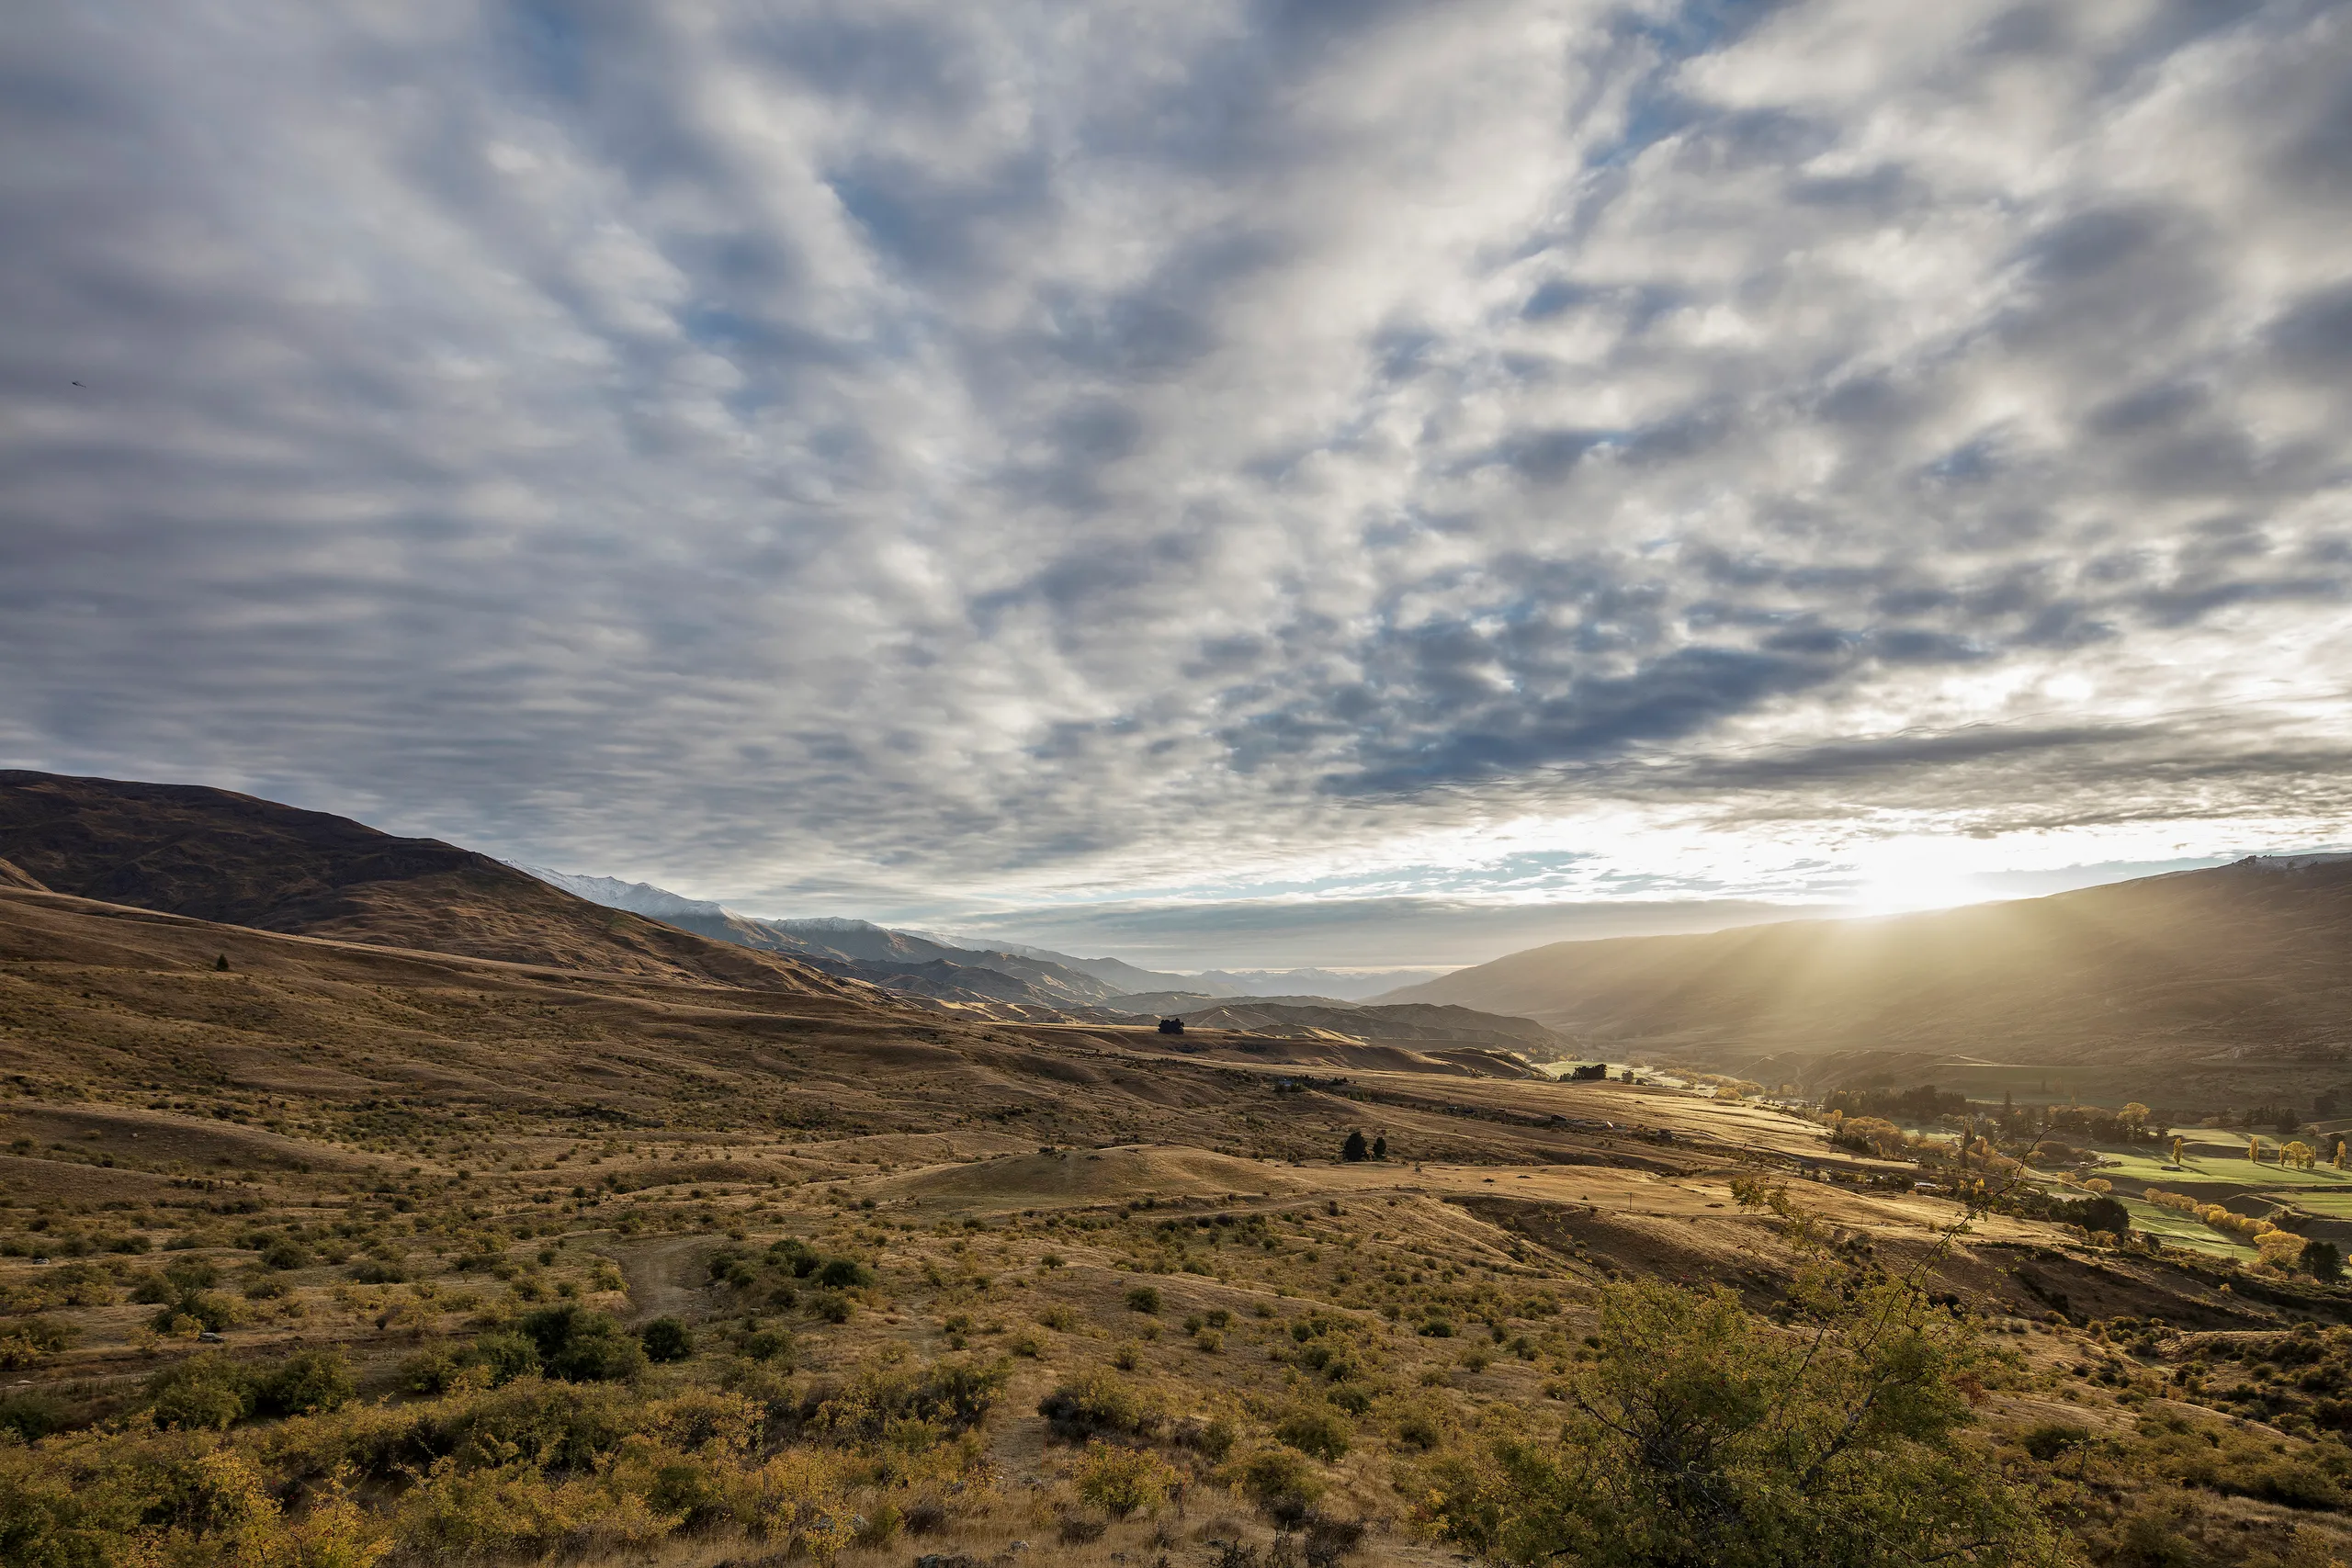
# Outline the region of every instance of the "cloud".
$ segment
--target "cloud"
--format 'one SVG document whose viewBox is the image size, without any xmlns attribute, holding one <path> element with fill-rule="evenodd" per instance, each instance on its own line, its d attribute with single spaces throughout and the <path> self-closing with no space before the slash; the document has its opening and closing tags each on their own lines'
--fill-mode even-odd
<svg viewBox="0 0 2352 1568">
<path fill-rule="evenodd" d="M 1471 0 L 1442 7 L 1241 3 L 1049 11 L 987 5 L 181 5 L 168 15 L 96 0 L 43 11 L 0 40 L 0 281 L 13 306 L 0 356 L 0 758 L 13 764 L 223 783 L 515 855 L 786 909 L 930 917 L 1162 897 L 1233 901 L 1296 883 L 1497 865 L 1528 847 L 1601 856 L 1656 897 L 1804 897 L 1856 845 L 1953 825 L 2002 869 L 2174 858 L 2346 837 L 2337 716 L 2352 665 L 2347 133 L 2352 21 L 2326 4 L 2046 6 Z M 1519 898 L 1502 872 L 1446 899 Z"/>
</svg>

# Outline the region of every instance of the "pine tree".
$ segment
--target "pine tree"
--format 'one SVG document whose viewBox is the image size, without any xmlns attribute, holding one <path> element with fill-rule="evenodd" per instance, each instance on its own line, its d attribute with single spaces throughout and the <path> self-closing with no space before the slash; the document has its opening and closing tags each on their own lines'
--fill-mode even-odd
<svg viewBox="0 0 2352 1568">
<path fill-rule="evenodd" d="M 1350 1162 L 1363 1162 L 1371 1157 L 1370 1145 L 1360 1129 L 1351 1131 L 1343 1145 L 1341 1155 L 1342 1160 Z"/>
</svg>

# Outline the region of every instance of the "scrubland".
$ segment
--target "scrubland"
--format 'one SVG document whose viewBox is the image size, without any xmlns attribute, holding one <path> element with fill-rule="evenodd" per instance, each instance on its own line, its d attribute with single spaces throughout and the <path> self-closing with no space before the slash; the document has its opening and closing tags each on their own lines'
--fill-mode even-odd
<svg viewBox="0 0 2352 1568">
<path fill-rule="evenodd" d="M 30 895 L 0 897 L 0 1560 L 13 1564 L 527 1562 L 1329 1565 L 1349 1562 L 1792 1561 L 1805 1543 L 1843 1542 L 1844 1560 L 2022 1562 L 2321 1564 L 2352 1558 L 2343 1509 L 2352 1480 L 2352 1304 L 2339 1289 L 2174 1249 L 2154 1251 L 1914 1190 L 1910 1165 L 1839 1153 L 1802 1118 L 1661 1089 L 1298 1067 L 1103 1030 L 975 1029 L 829 998 L 666 983 L 303 942 Z M 1662 1484 L 1642 1445 L 1668 1430 L 1706 1437 L 1704 1496 Z M 1355 1127 L 1386 1135 L 1386 1161 L 1333 1158 Z"/>
</svg>

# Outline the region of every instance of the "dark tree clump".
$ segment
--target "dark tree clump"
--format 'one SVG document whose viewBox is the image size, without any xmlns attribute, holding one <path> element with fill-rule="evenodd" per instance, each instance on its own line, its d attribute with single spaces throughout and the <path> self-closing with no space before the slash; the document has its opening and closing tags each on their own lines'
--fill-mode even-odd
<svg viewBox="0 0 2352 1568">
<path fill-rule="evenodd" d="M 638 1336 L 649 1359 L 656 1362 L 673 1362 L 686 1359 L 692 1355 L 694 1348 L 692 1336 L 683 1322 L 673 1316 L 662 1316 L 648 1322 L 638 1330 Z"/>
<path fill-rule="evenodd" d="M 1181 1018 L 1170 1017 L 1159 1019 L 1157 1032 L 1166 1035 L 1181 1035 L 1184 1033 L 1184 1025 Z"/>
<path fill-rule="evenodd" d="M 1344 1142 L 1341 1153 L 1342 1159 L 1349 1162 L 1363 1162 L 1372 1157 L 1371 1146 L 1359 1128 L 1351 1132 Z"/>
</svg>

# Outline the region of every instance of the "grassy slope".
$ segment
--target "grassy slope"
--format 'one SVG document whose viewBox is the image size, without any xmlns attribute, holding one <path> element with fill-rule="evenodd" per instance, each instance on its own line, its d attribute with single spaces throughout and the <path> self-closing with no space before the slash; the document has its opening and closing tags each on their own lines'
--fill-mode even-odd
<svg viewBox="0 0 2352 1568">
<path fill-rule="evenodd" d="M 2352 933 L 2352 863 L 2292 871 L 2226 867 L 1995 905 L 1874 919 L 1797 921 L 1714 933 L 1552 944 L 1462 971 L 1383 998 L 1451 1002 L 1532 1017 L 1587 1042 L 1585 1049 L 1741 1060 L 1784 1057 L 1775 1077 L 1795 1074 L 1802 1059 L 1842 1052 L 1902 1054 L 1915 1060 L 2044 1065 L 2072 1072 L 2104 1065 L 2338 1052 L 2352 1034 L 2352 976 L 2340 960 Z"/>
<path fill-rule="evenodd" d="M 1357 1068 L 1317 1083 L 1189 1035 L 1180 1054 L 1146 1031 L 965 1026 L 839 995 L 548 968 L 250 931 L 40 893 L 0 891 L 0 1291 L 78 1331 L 76 1342 L 21 1372 L 81 1421 L 135 1414 L 144 1380 L 199 1348 L 127 1293 L 164 1262 L 209 1264 L 237 1307 L 223 1349 L 257 1364 L 300 1343 L 345 1346 L 384 1411 L 241 1427 L 232 1441 L 280 1456 L 376 1422 L 456 1419 L 460 1406 L 400 1393 L 401 1365 L 567 1293 L 627 1320 L 675 1312 L 698 1329 L 692 1360 L 645 1373 L 628 1407 L 650 1411 L 725 1382 L 792 1410 L 820 1387 L 957 1352 L 1008 1357 L 1012 1380 L 982 1439 L 997 1482 L 955 1492 L 937 1550 L 990 1556 L 1019 1538 L 1041 1559 L 1089 1562 L 1270 1534 L 1216 1463 L 1163 1432 L 1155 1450 L 1193 1480 L 1188 1506 L 1111 1525 L 1092 1542 L 1059 1542 L 1080 1450 L 1052 1440 L 1036 1405 L 1057 1385 L 1107 1372 L 1182 1416 L 1231 1422 L 1240 1457 L 1302 1408 L 1339 1423 L 1348 1452 L 1311 1463 L 1333 1512 L 1371 1520 L 1370 1560 L 1435 1563 L 1395 1488 L 1429 1441 L 1460 1441 L 1489 1410 L 1544 1411 L 1611 1274 L 1725 1282 L 1770 1303 L 1803 1262 L 1770 1219 L 1740 1211 L 1727 1182 L 1757 1163 L 1826 1154 L 1810 1124 L 1758 1108 L 1660 1090 Z M 1943 1269 L 1948 1286 L 2016 1333 L 2018 1368 L 1986 1409 L 1996 1431 L 2061 1412 L 2120 1432 L 2188 1341 L 2140 1359 L 2041 1321 L 2059 1296 L 2077 1321 L 2133 1314 L 2219 1329 L 2277 1327 L 2284 1310 L 2211 1276 L 2085 1248 L 2047 1226 L 1993 1220 L 1962 1239 Z M 709 1258 L 790 1235 L 875 1271 L 842 1324 L 775 1297 L 772 1270 L 745 1286 L 711 1283 Z M 1828 1234 L 1897 1266 L 1921 1258 L 1952 1206 L 1906 1193 L 1809 1184 L 1797 1191 Z M 726 1530 L 637 1548 L 634 1560 L 706 1562 L 753 1550 Z M 1401 1159 L 1346 1167 L 1328 1158 L 1350 1126 L 1384 1130 Z M 739 1353 L 766 1325 L 798 1340 L 798 1370 L 786 1373 Z M 1343 1348 L 1344 1384 L 1303 1359 L 1296 1331 Z M 2267 1540 L 2312 1518 L 2242 1498 Z M 110 1299 L 41 1303 L 76 1269 Z M 299 1240 L 302 1260 L 274 1270 L 261 1258 L 272 1238 Z M 844 1562 L 903 1563 L 907 1547 L 876 1544 Z M 369 1496 L 391 1508 L 410 1483 L 387 1471 Z M 1142 1281 L 1161 1292 L 1157 1313 L 1126 1304 Z"/>
</svg>

